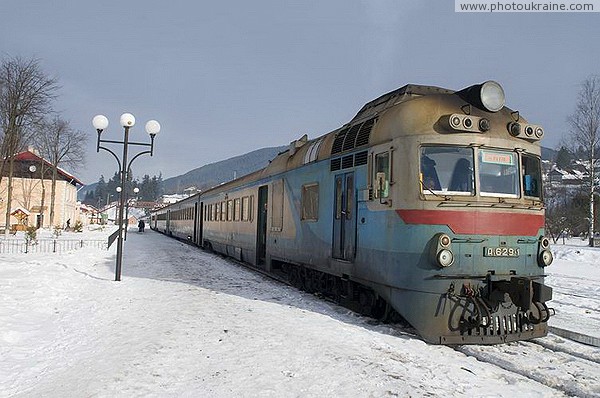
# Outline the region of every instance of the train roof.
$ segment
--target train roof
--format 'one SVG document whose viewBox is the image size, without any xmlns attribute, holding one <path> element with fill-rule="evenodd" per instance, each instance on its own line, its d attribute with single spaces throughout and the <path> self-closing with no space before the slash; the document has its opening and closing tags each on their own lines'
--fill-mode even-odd
<svg viewBox="0 0 600 398">
<path fill-rule="evenodd" d="M 446 89 L 434 86 L 430 86 L 411 84 L 409 84 L 387 93 L 369 102 L 363 106 L 349 124 L 353 124 L 374 117 L 386 109 L 390 107 L 414 98 L 414 97 L 419 96 L 443 94 L 454 94 L 455 90 Z"/>
</svg>

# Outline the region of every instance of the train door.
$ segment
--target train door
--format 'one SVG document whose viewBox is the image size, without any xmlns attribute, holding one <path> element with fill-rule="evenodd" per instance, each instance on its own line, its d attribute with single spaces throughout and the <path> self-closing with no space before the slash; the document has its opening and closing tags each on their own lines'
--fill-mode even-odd
<svg viewBox="0 0 600 398">
<path fill-rule="evenodd" d="M 349 261 L 353 261 L 355 254 L 356 230 L 355 197 L 354 180 L 354 172 L 340 174 L 335 176 L 334 208 L 332 253 L 334 258 Z"/>
<path fill-rule="evenodd" d="M 260 265 L 265 263 L 266 253 L 267 218 L 268 196 L 268 186 L 260 186 L 258 192 L 257 225 L 257 243 L 256 247 L 257 259 L 256 264 Z"/>
</svg>

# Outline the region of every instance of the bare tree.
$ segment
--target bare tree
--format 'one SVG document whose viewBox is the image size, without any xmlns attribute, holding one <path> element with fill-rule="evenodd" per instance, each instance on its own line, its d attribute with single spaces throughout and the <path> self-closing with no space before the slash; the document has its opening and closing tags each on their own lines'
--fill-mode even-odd
<svg viewBox="0 0 600 398">
<path fill-rule="evenodd" d="M 594 169 L 597 152 L 597 148 L 600 143 L 600 76 L 590 76 L 582 83 L 574 113 L 568 119 L 571 129 L 571 134 L 572 142 L 583 150 L 587 158 L 587 165 L 589 181 L 589 245 L 594 247 L 594 226 L 595 222 L 594 201 L 595 175 Z"/>
<path fill-rule="evenodd" d="M 41 69 L 38 60 L 34 59 L 26 60 L 17 57 L 4 60 L 0 63 L 0 125 L 1 131 L 0 142 L 0 182 L 5 173 L 8 177 L 7 192 L 5 229 L 8 234 L 10 222 L 12 201 L 12 182 L 14 170 L 14 157 L 18 151 L 22 149 L 29 138 L 29 133 L 34 131 L 40 120 L 51 111 L 51 105 L 58 87 L 56 79 L 48 77 Z"/>
<path fill-rule="evenodd" d="M 59 167 L 66 167 L 73 169 L 82 166 L 84 162 L 85 145 L 87 141 L 87 135 L 80 131 L 75 130 L 71 127 L 69 122 L 56 116 L 49 122 L 45 123 L 45 126 L 36 137 L 37 146 L 39 147 L 42 155 L 52 166 L 52 177 L 50 202 L 50 225 L 54 224 L 55 213 L 54 211 L 56 195 L 56 185 Z"/>
</svg>

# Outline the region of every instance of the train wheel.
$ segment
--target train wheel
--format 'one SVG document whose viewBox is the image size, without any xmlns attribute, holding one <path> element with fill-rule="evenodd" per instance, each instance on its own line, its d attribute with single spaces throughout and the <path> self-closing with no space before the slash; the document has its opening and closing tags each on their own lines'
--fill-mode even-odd
<svg viewBox="0 0 600 398">
<path fill-rule="evenodd" d="M 288 282 L 294 287 L 300 290 L 304 290 L 305 289 L 304 285 L 304 281 L 302 275 L 300 267 L 296 266 L 292 266 L 289 271 L 288 278 Z"/>
<path fill-rule="evenodd" d="M 378 297 L 375 302 L 371 308 L 371 316 L 376 319 L 382 321 L 387 321 L 391 308 L 387 302 L 382 298 Z"/>
</svg>

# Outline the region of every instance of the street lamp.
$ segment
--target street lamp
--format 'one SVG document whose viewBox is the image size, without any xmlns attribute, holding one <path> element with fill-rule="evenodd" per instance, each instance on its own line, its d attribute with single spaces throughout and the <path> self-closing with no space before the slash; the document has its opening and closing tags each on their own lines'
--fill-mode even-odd
<svg viewBox="0 0 600 398">
<path fill-rule="evenodd" d="M 97 115 L 93 118 L 92 123 L 97 132 L 97 153 L 102 149 L 112 154 L 118 163 L 121 181 L 120 188 L 120 195 L 118 215 L 118 233 L 115 281 L 121 281 L 121 276 L 123 241 L 123 220 L 126 194 L 125 189 L 125 184 L 129 175 L 132 162 L 140 156 L 146 154 L 153 155 L 154 140 L 160 129 L 160 125 L 157 121 L 153 120 L 148 121 L 145 126 L 146 131 L 150 136 L 150 143 L 132 142 L 129 141 L 129 129 L 135 125 L 135 117 L 129 113 L 123 113 L 120 118 L 120 124 L 124 129 L 124 141 L 112 140 L 105 140 L 101 139 L 102 132 L 107 128 L 109 123 L 107 118 L 103 115 Z M 150 149 L 137 153 L 128 163 L 128 149 L 129 145 L 149 147 Z M 110 149 L 100 144 L 121 144 L 123 147 L 123 153 L 121 159 Z"/>
</svg>

